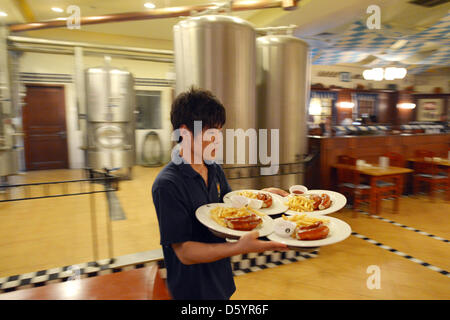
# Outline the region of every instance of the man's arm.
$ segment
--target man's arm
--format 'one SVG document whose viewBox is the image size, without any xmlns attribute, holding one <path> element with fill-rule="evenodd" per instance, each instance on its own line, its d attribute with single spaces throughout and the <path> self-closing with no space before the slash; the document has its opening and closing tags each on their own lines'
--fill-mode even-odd
<svg viewBox="0 0 450 320">
<path fill-rule="evenodd" d="M 172 244 L 172 246 L 178 258 L 183 264 L 187 265 L 213 262 L 230 256 L 252 252 L 261 252 L 270 250 L 287 251 L 287 245 L 272 241 L 266 241 L 258 240 L 259 231 L 254 231 L 244 235 L 237 242 L 217 243 L 206 243 L 190 241 Z"/>
</svg>

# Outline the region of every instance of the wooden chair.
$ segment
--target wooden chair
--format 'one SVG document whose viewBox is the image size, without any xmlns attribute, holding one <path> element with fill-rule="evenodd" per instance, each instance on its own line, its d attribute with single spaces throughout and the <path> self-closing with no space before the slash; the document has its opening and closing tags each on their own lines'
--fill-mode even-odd
<svg viewBox="0 0 450 320">
<path fill-rule="evenodd" d="M 376 210 L 377 214 L 378 214 L 380 210 L 381 200 L 386 199 L 393 199 L 394 201 L 394 212 L 398 212 L 398 199 L 400 194 L 401 196 L 401 192 L 397 192 L 398 186 L 393 182 L 395 181 L 387 181 L 383 180 L 381 181 L 377 181 L 376 192 Z"/>
<path fill-rule="evenodd" d="M 428 157 L 430 158 L 435 157 L 435 153 L 431 151 L 427 150 L 416 150 L 415 153 L 415 158 L 423 158 Z"/>
<path fill-rule="evenodd" d="M 360 175 L 357 171 L 350 169 L 338 168 L 337 172 L 338 180 L 338 191 L 347 196 L 348 198 L 353 199 L 353 209 L 356 213 L 358 207 L 360 203 L 365 202 L 370 202 L 369 196 L 371 187 L 366 184 L 362 184 L 360 180 Z"/>
<path fill-rule="evenodd" d="M 405 167 L 405 160 L 403 156 L 401 154 L 393 152 L 387 152 L 382 156 L 390 158 L 389 159 L 389 164 L 392 166 L 401 167 Z"/>
<path fill-rule="evenodd" d="M 432 200 L 434 199 L 434 191 L 438 189 L 439 186 L 446 191 L 448 191 L 449 185 L 449 177 L 442 174 L 438 174 L 439 170 L 437 165 L 430 161 L 415 161 L 414 164 L 413 189 L 413 193 L 416 194 L 418 191 L 421 183 L 425 183 L 429 185 L 429 195 Z"/>
</svg>

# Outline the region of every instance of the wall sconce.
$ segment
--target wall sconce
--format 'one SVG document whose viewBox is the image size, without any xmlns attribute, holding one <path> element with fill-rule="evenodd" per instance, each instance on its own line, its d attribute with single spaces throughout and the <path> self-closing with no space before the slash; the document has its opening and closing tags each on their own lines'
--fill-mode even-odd
<svg viewBox="0 0 450 320">
<path fill-rule="evenodd" d="M 339 103 L 339 107 L 343 108 L 350 109 L 354 107 L 354 103 L 352 102 L 346 101 L 342 101 L 340 102 Z"/>
<path fill-rule="evenodd" d="M 416 106 L 412 97 L 411 92 L 407 91 L 403 91 L 399 93 L 399 99 L 397 104 L 397 108 L 402 109 L 408 109 L 410 110 L 415 108 Z"/>
<path fill-rule="evenodd" d="M 398 103 L 397 105 L 397 108 L 402 109 L 413 109 L 417 106 L 413 103 L 406 102 L 402 103 Z"/>
</svg>

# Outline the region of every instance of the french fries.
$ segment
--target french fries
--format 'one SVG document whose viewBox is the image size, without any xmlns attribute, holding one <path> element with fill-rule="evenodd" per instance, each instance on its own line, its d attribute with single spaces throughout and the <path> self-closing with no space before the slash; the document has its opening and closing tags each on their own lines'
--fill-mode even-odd
<svg viewBox="0 0 450 320">
<path fill-rule="evenodd" d="M 307 197 L 299 195 L 297 195 L 289 198 L 288 202 L 286 204 L 289 208 L 291 210 L 299 212 L 307 212 L 314 211 L 314 205 L 313 207 L 314 202 L 313 200 Z"/>
<path fill-rule="evenodd" d="M 324 224 L 329 222 L 329 219 L 323 218 L 318 218 L 306 215 L 307 214 L 300 214 L 296 215 L 293 215 L 288 217 L 284 215 L 282 215 L 282 219 L 296 223 L 297 227 L 301 227 L 308 226 L 320 221 L 324 223 Z"/>
<path fill-rule="evenodd" d="M 238 193 L 241 196 L 243 196 L 247 198 L 253 199 L 257 199 L 257 194 L 249 191 L 242 191 Z"/>
</svg>

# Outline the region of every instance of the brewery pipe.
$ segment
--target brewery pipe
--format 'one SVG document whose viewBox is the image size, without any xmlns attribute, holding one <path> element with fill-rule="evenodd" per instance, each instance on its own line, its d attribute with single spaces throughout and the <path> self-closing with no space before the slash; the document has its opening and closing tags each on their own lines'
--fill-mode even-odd
<svg viewBox="0 0 450 320">
<path fill-rule="evenodd" d="M 208 10 L 218 9 L 217 4 L 209 4 L 161 8 L 139 12 L 109 14 L 96 16 L 80 17 L 80 25 L 88 25 L 106 23 L 154 19 L 167 18 L 172 18 L 184 16 L 189 16 L 193 13 Z M 241 1 L 232 1 L 230 4 L 230 11 L 238 11 L 253 10 L 271 8 L 282 8 L 286 10 L 292 10 L 296 8 L 298 0 L 245 0 Z M 19 32 L 60 27 L 65 27 L 67 23 L 66 19 L 59 19 L 48 21 L 36 22 L 21 24 L 14 24 L 9 26 L 10 32 Z"/>
</svg>

